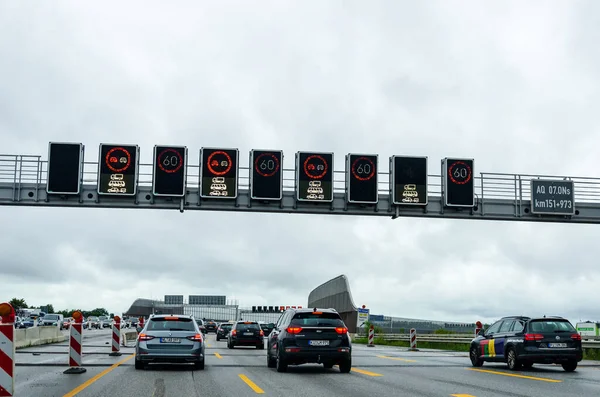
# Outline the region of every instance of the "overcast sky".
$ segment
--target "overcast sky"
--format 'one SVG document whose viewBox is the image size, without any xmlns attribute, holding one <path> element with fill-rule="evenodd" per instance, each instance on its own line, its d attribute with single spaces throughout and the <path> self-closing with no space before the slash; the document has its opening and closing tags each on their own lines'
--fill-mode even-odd
<svg viewBox="0 0 600 397">
<path fill-rule="evenodd" d="M 346 152 L 379 153 L 383 160 L 394 154 L 429 155 L 431 174 L 439 172 L 439 159 L 448 156 L 476 158 L 476 171 L 515 173 L 598 176 L 600 58 L 598 54 L 600 4 L 596 1 L 514 2 L 504 1 L 223 1 L 203 2 L 97 2 L 0 2 L 0 153 L 47 155 L 48 141 L 74 141 L 86 144 L 86 161 L 95 161 L 99 142 L 140 144 L 142 162 L 151 162 L 153 144 L 188 145 L 193 165 L 202 146 L 238 147 L 243 165 L 251 148 L 283 149 L 286 169 L 293 167 L 293 153 L 299 150 L 335 151 L 337 169 L 342 170 Z M 600 321 L 598 287 L 600 280 L 598 226 L 508 222 L 372 218 L 228 212 L 34 208 L 0 207 L 2 234 L 0 241 L 0 301 L 22 296 L 31 305 L 53 303 L 56 309 L 103 307 L 120 314 L 138 297 L 158 298 L 168 294 L 224 294 L 244 305 L 305 305 L 312 288 L 340 274 L 348 275 L 356 305 L 366 304 L 373 313 L 449 321 L 484 321 L 511 314 L 548 314 Z"/>
</svg>

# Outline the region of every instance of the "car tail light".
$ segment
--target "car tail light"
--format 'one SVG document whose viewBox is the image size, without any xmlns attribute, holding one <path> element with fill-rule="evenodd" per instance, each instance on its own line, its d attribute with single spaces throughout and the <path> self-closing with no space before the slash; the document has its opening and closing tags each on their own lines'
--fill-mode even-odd
<svg viewBox="0 0 600 397">
<path fill-rule="evenodd" d="M 264 336 L 264 331 L 262 330 L 260 330 L 260 336 Z"/>
<path fill-rule="evenodd" d="M 146 334 L 140 333 L 138 337 L 139 340 L 142 341 L 147 341 L 155 338 L 156 337 L 152 336 Z"/>
<path fill-rule="evenodd" d="M 571 335 L 571 339 L 581 341 L 581 339 L 582 339 L 580 334 L 576 333 L 576 334 Z"/>
<path fill-rule="evenodd" d="M 541 334 L 532 334 L 528 333 L 523 337 L 528 341 L 539 341 L 544 339 L 544 336 Z"/>
<path fill-rule="evenodd" d="M 234 336 L 238 333 L 237 332 L 236 330 L 232 330 L 231 332 L 232 336 Z"/>
<path fill-rule="evenodd" d="M 302 330 L 302 328 L 300 327 L 289 327 L 285 330 L 289 333 L 292 334 L 299 334 Z"/>
<path fill-rule="evenodd" d="M 203 338 L 202 339 L 202 334 L 195 334 L 194 336 L 190 336 L 186 338 L 193 341 L 195 341 L 202 342 Z"/>
<path fill-rule="evenodd" d="M 348 330 L 346 327 L 336 327 L 336 329 L 335 329 L 338 334 L 347 334 Z"/>
</svg>

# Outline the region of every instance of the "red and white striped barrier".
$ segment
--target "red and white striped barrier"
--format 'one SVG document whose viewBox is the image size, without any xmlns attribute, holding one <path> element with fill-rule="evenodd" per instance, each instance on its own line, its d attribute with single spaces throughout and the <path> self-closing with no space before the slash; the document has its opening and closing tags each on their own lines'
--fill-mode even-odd
<svg viewBox="0 0 600 397">
<path fill-rule="evenodd" d="M 113 356 L 121 356 L 120 349 L 120 338 L 121 334 L 120 330 L 121 326 L 120 319 L 118 316 L 115 316 L 113 320 L 112 331 L 112 352 L 108 355 Z"/>
<path fill-rule="evenodd" d="M 10 397 L 14 396 L 14 385 L 15 354 L 14 333 L 14 323 L 2 323 L 0 326 L 0 396 L 4 397 L 6 396 Z"/>
<path fill-rule="evenodd" d="M 88 370 L 82 367 L 82 331 L 83 325 L 81 321 L 83 315 L 79 312 L 75 312 L 72 316 L 75 321 L 70 327 L 69 350 L 69 364 L 70 368 L 63 372 L 66 374 L 79 374 L 84 373 Z"/>
<path fill-rule="evenodd" d="M 418 351 L 417 346 L 417 334 L 416 329 L 412 328 L 410 330 L 410 346 L 409 350 L 412 351 Z"/>
<path fill-rule="evenodd" d="M 374 327 L 372 324 L 369 329 L 368 339 L 368 343 L 367 346 L 370 347 L 374 347 Z"/>
<path fill-rule="evenodd" d="M 5 397 L 10 397 L 14 396 L 15 388 L 14 376 L 15 370 L 15 359 L 14 326 L 16 315 L 13 306 L 6 302 L 0 304 L 0 396 Z"/>
</svg>

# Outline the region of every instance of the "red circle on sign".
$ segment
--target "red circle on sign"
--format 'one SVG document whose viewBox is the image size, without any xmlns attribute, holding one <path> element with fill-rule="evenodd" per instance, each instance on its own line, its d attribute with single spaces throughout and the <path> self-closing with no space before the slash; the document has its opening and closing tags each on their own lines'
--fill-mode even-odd
<svg viewBox="0 0 600 397">
<path fill-rule="evenodd" d="M 208 169 L 213 175 L 217 176 L 221 176 L 226 174 L 231 170 L 232 166 L 232 161 L 230 155 L 224 151 L 216 151 L 212 153 L 208 157 L 207 161 L 207 165 Z M 216 171 L 211 164 L 212 160 L 216 161 L 215 156 L 218 156 L 216 155 L 221 155 L 226 157 L 227 165 L 224 171 Z M 214 166 L 217 166 L 221 163 L 216 163 L 218 164 Z"/>
<path fill-rule="evenodd" d="M 120 173 L 126 170 L 130 167 L 131 163 L 131 154 L 125 149 L 121 147 L 116 147 L 109 150 L 105 157 L 105 162 L 107 166 L 111 171 L 115 172 Z M 117 157 L 112 155 L 117 151 L 121 151 L 125 155 L 126 159 L 122 168 L 113 167 L 110 162 L 117 164 L 121 163 L 121 158 L 117 158 Z M 111 161 L 111 158 L 117 160 L 115 161 Z"/>
<path fill-rule="evenodd" d="M 255 171 L 260 175 L 264 177 L 270 177 L 276 174 L 280 167 L 280 163 L 278 158 L 275 154 L 271 153 L 262 153 L 256 158 L 255 163 Z M 272 160 L 274 163 L 274 169 L 269 172 L 264 172 L 260 167 L 259 163 L 261 159 L 264 161 Z"/>
<path fill-rule="evenodd" d="M 478 328 L 482 328 L 482 324 L 481 321 L 477 321 L 476 323 L 476 327 Z"/>
<path fill-rule="evenodd" d="M 367 181 L 371 179 L 375 176 L 376 171 L 374 162 L 370 159 L 366 157 L 358 157 L 353 163 L 351 167 L 352 175 L 357 179 L 361 181 Z M 366 176 L 360 176 L 357 171 L 357 163 L 362 160 L 367 161 L 371 167 L 371 169 L 370 173 Z"/>
<path fill-rule="evenodd" d="M 462 161 L 456 161 L 449 167 L 448 168 L 448 173 L 451 181 L 456 184 L 462 185 L 467 183 L 471 180 L 472 174 L 471 168 L 469 165 Z M 463 165 L 467 171 L 467 175 L 464 178 L 464 180 L 459 180 L 454 177 L 453 172 L 453 171 L 457 165 Z"/>
<path fill-rule="evenodd" d="M 178 171 L 183 165 L 183 157 L 177 150 L 170 148 L 168 148 L 164 150 L 159 154 L 157 159 L 158 163 L 160 169 L 166 173 L 174 173 Z M 177 158 L 178 163 L 176 167 L 172 169 L 167 169 L 163 164 L 163 157 L 167 154 L 171 154 L 169 153 L 173 153 Z"/>
<path fill-rule="evenodd" d="M 309 178 L 314 179 L 319 179 L 323 178 L 326 174 L 328 169 L 328 165 L 326 160 L 320 155 L 311 155 L 307 157 L 303 164 L 303 168 L 305 173 Z M 313 171 L 318 166 L 310 162 L 310 161 L 314 159 L 320 160 L 323 164 L 323 170 L 316 170 L 321 172 L 317 174 L 311 174 L 312 169 Z"/>
</svg>

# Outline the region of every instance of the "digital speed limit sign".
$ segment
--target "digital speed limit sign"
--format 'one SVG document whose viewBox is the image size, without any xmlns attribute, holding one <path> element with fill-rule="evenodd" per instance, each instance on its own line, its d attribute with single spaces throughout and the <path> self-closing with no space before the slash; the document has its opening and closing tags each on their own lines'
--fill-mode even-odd
<svg viewBox="0 0 600 397">
<path fill-rule="evenodd" d="M 251 175 L 250 182 L 251 198 L 255 200 L 281 200 L 283 188 L 283 152 L 279 150 L 251 150 L 250 155 L 250 165 Z"/>
<path fill-rule="evenodd" d="M 442 180 L 444 183 L 444 205 L 450 207 L 475 207 L 474 159 L 462 159 L 446 158 L 442 160 L 442 171 L 443 175 Z"/>
<path fill-rule="evenodd" d="M 347 201 L 350 203 L 375 204 L 378 202 L 378 155 L 366 154 L 347 154 L 346 159 Z"/>
<path fill-rule="evenodd" d="M 186 193 L 187 163 L 188 157 L 188 149 L 184 146 L 157 146 L 154 147 L 154 160 L 152 186 L 152 193 L 156 196 L 183 197 Z"/>
</svg>

